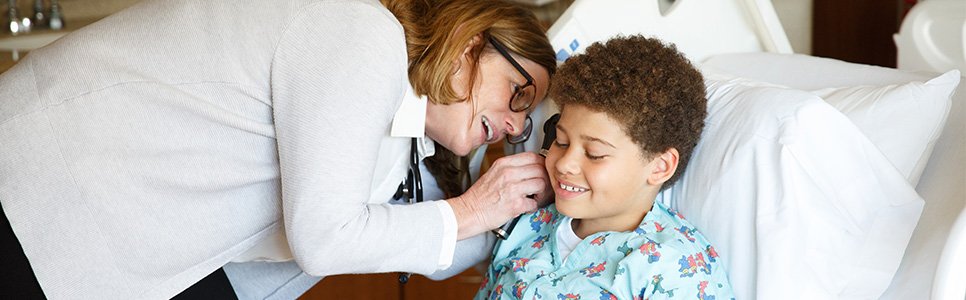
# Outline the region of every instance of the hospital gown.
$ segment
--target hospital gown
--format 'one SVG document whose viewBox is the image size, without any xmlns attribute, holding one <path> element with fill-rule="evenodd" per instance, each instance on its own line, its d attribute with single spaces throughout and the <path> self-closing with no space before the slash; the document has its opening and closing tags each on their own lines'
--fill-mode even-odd
<svg viewBox="0 0 966 300">
<path fill-rule="evenodd" d="M 523 216 L 508 239 L 497 244 L 492 264 L 488 268 L 476 299 L 720 299 L 733 299 L 734 295 L 723 266 L 717 253 L 707 240 L 689 223 L 682 216 L 656 202 L 635 231 L 622 232 L 606 231 L 593 234 L 582 240 L 565 259 L 560 259 L 556 243 L 558 226 L 570 226 L 570 219 L 560 214 L 553 205 Z"/>
</svg>

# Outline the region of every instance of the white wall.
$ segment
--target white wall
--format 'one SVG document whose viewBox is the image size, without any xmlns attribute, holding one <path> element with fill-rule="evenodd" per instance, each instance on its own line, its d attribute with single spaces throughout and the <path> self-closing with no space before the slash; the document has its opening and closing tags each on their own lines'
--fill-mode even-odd
<svg viewBox="0 0 966 300">
<path fill-rule="evenodd" d="M 813 0 L 772 0 L 773 5 L 788 37 L 795 53 L 807 54 L 811 54 L 812 15 L 812 8 Z"/>
<path fill-rule="evenodd" d="M 772 0 L 774 6 L 786 32 L 793 48 L 796 53 L 811 54 L 812 0 Z M 139 0 L 60 0 L 67 21 L 97 19 L 136 3 Z M 23 16 L 32 13 L 32 4 L 35 0 L 16 0 Z M 556 1 L 567 3 L 572 1 Z M 45 0 L 48 4 L 50 0 Z"/>
</svg>

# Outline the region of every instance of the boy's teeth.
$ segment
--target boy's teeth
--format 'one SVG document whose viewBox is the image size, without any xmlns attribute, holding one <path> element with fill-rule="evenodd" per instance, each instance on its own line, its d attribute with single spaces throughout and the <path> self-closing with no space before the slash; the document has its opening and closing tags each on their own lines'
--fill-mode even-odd
<svg viewBox="0 0 966 300">
<path fill-rule="evenodd" d="M 560 188 L 566 190 L 566 191 L 577 192 L 583 192 L 588 190 L 586 189 L 569 186 L 562 184 L 560 184 Z"/>
</svg>

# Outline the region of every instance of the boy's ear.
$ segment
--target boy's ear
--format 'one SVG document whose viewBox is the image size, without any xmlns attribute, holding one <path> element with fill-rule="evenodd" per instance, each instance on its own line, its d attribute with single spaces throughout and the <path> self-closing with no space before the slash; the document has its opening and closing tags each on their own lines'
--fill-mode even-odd
<svg viewBox="0 0 966 300">
<path fill-rule="evenodd" d="M 650 163 L 655 165 L 651 173 L 648 174 L 647 183 L 656 186 L 660 186 L 672 177 L 675 172 L 679 162 L 679 153 L 676 148 L 671 148 L 654 157 Z"/>
</svg>

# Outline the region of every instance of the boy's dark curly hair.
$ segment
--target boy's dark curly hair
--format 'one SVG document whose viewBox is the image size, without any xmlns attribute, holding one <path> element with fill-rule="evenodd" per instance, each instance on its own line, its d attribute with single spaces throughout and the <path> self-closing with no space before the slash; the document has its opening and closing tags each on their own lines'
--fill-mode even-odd
<svg viewBox="0 0 966 300">
<path fill-rule="evenodd" d="M 665 44 L 659 40 L 640 36 L 615 37 L 603 44 L 595 43 L 589 46 L 584 54 L 571 57 L 561 66 L 553 79 L 549 93 L 562 110 L 569 105 L 580 105 L 597 112 L 602 112 L 618 122 L 635 143 L 639 145 L 646 158 L 673 148 L 678 150 L 680 157 L 678 169 L 661 188 L 671 186 L 684 170 L 703 129 L 707 103 L 702 76 L 683 54 L 677 51 L 674 45 Z"/>
</svg>

